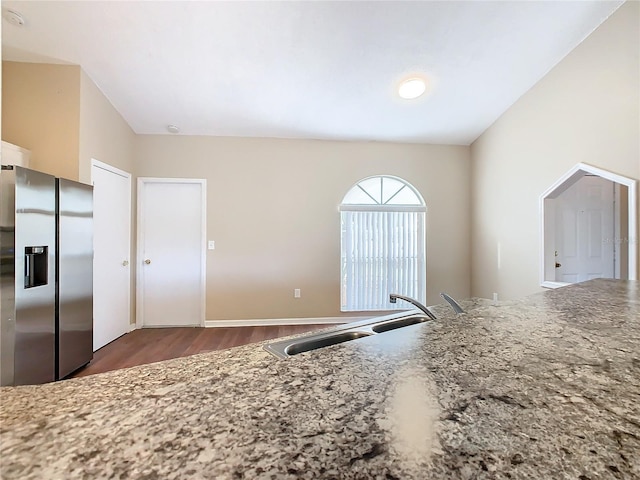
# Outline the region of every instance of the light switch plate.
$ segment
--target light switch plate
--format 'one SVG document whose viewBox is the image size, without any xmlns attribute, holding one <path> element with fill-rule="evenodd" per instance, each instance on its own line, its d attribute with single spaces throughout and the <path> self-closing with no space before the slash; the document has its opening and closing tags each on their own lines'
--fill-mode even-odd
<svg viewBox="0 0 640 480">
<path fill-rule="evenodd" d="M 215 248 L 215 241 L 211 240 L 209 240 L 208 243 L 208 249 L 210 250 L 214 250 Z"/>
</svg>

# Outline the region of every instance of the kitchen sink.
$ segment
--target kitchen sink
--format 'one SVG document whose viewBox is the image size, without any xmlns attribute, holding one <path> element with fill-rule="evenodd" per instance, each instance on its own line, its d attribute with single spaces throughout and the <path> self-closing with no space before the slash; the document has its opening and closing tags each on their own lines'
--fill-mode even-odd
<svg viewBox="0 0 640 480">
<path fill-rule="evenodd" d="M 354 340 L 429 321 L 429 317 L 417 311 L 404 312 L 381 317 L 370 318 L 362 321 L 354 322 L 337 327 L 330 331 L 322 333 L 314 333 L 299 337 L 271 342 L 264 345 L 264 349 L 273 355 L 281 358 L 285 358 L 302 353 Z"/>
<path fill-rule="evenodd" d="M 360 338 L 372 335 L 371 333 L 356 331 L 349 331 L 340 333 L 302 341 L 298 341 L 291 345 L 285 348 L 285 353 L 289 355 L 294 355 L 308 351 L 333 345 Z"/>
<path fill-rule="evenodd" d="M 383 322 L 374 325 L 370 328 L 376 333 L 381 333 L 399 328 L 400 328 L 425 322 L 429 320 L 429 318 L 425 316 L 413 316 L 400 319 Z"/>
</svg>

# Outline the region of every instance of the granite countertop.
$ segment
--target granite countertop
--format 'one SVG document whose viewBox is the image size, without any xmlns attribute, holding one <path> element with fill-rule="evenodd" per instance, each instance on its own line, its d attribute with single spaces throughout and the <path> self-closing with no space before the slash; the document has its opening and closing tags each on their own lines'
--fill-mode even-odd
<svg viewBox="0 0 640 480">
<path fill-rule="evenodd" d="M 624 281 L 594 280 L 508 302 L 477 301 L 465 304 L 469 312 L 457 316 L 444 309 L 437 311 L 443 318 L 279 360 L 257 344 L 44 385 L 0 388 L 0 476 L 4 479 L 96 479 L 100 478 L 155 479 L 425 479 L 542 478 L 586 480 L 640 478 L 640 283 Z"/>
</svg>

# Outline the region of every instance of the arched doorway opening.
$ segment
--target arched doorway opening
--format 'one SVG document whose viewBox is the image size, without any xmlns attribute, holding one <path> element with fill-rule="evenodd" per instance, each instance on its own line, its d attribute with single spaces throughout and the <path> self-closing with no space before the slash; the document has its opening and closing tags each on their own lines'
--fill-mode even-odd
<svg viewBox="0 0 640 480">
<path fill-rule="evenodd" d="M 541 218 L 541 286 L 553 288 L 593 278 L 604 278 L 637 279 L 637 181 L 586 164 L 580 163 L 567 172 L 540 196 Z"/>
</svg>

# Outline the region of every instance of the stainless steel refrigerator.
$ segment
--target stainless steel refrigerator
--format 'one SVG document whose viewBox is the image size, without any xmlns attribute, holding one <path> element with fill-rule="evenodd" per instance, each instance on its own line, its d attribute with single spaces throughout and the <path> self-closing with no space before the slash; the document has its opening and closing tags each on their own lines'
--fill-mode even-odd
<svg viewBox="0 0 640 480">
<path fill-rule="evenodd" d="M 92 286 L 93 272 L 93 235 L 92 223 L 93 187 L 21 167 L 1 167 L 0 223 L 1 278 L 0 293 L 0 385 L 19 385 L 43 383 L 63 378 L 92 360 L 93 312 Z"/>
</svg>

